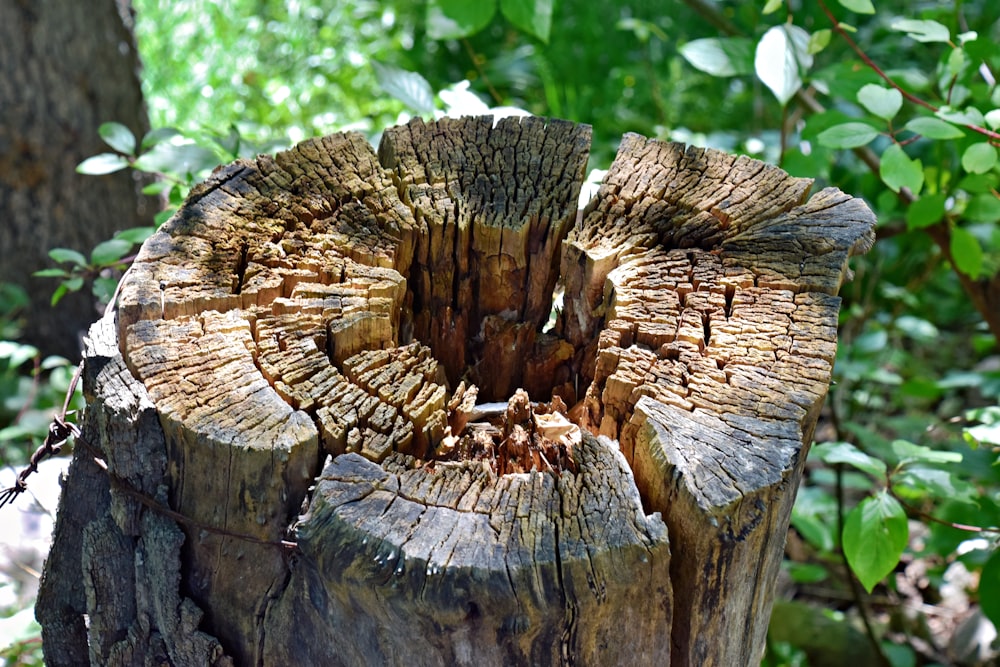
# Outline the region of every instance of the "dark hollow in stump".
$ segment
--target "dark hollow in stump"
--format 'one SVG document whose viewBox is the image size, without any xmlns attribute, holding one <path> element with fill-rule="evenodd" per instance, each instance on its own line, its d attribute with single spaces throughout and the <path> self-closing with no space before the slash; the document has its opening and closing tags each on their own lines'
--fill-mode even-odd
<svg viewBox="0 0 1000 667">
<path fill-rule="evenodd" d="M 792 503 L 834 362 L 839 290 L 851 255 L 871 247 L 874 219 L 865 204 L 830 188 L 806 199 L 811 183 L 755 160 L 627 135 L 596 197 L 579 213 L 577 203 L 589 149 L 590 128 L 561 121 L 478 118 L 411 123 L 385 131 L 377 155 L 360 135 L 347 133 L 307 141 L 287 152 L 221 167 L 145 245 L 124 282 L 116 310 L 92 328 L 85 359 L 86 416 L 68 480 L 37 608 L 49 665 L 454 665 L 559 664 L 752 665 L 760 660 Z"/>
</svg>

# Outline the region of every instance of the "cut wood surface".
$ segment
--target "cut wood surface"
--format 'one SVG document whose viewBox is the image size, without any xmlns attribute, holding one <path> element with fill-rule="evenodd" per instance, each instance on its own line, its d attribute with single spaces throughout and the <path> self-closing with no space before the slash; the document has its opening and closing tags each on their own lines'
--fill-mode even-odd
<svg viewBox="0 0 1000 667">
<path fill-rule="evenodd" d="M 386 130 L 377 154 L 359 134 L 337 134 L 218 169 L 143 247 L 122 287 L 115 317 L 95 324 L 87 352 L 85 437 L 109 467 L 103 478 L 90 450 L 79 446 L 38 605 L 48 661 L 57 664 L 142 664 L 154 655 L 178 665 L 582 664 L 751 665 L 761 654 L 792 503 L 833 366 L 839 298 L 849 256 L 870 248 L 874 219 L 865 204 L 830 188 L 808 198 L 809 183 L 755 160 L 627 135 L 597 195 L 581 213 L 577 204 L 589 150 L 590 128 L 561 121 L 482 118 L 411 123 Z"/>
</svg>

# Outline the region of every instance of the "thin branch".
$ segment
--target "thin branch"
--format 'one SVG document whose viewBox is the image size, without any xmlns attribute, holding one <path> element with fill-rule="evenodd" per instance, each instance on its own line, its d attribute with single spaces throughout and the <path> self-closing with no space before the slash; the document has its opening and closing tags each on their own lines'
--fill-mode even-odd
<svg viewBox="0 0 1000 667">
<path fill-rule="evenodd" d="M 479 76 L 487 88 L 491 96 L 496 104 L 503 104 L 503 98 L 494 87 L 485 72 L 480 65 L 478 57 L 467 38 L 462 38 L 461 41 L 469 57 Z"/>
</svg>

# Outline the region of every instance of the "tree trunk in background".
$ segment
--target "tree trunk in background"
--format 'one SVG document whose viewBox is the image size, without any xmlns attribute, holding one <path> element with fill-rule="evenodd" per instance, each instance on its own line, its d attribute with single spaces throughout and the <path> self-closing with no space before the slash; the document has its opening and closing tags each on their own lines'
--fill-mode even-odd
<svg viewBox="0 0 1000 667">
<path fill-rule="evenodd" d="M 32 272 L 51 265 L 46 253 L 53 247 L 69 247 L 87 255 L 95 245 L 117 231 L 142 224 L 142 212 L 148 220 L 152 212 L 151 203 L 143 203 L 135 177 L 130 170 L 100 177 L 77 174 L 74 167 L 86 157 L 109 150 L 96 133 L 99 125 L 107 121 L 121 121 L 140 137 L 148 128 L 138 73 L 139 61 L 132 32 L 129 1 L 102 0 L 83 2 L 76 0 L 5 0 L 0 3 L 0 247 L 4 256 L 0 266 L 0 281 L 21 284 L 31 297 L 24 340 L 40 347 L 44 353 L 57 353 L 72 359 L 79 357 L 81 334 L 98 315 L 88 290 L 66 296 L 54 309 L 48 303 L 56 281 L 31 277 Z"/>
</svg>

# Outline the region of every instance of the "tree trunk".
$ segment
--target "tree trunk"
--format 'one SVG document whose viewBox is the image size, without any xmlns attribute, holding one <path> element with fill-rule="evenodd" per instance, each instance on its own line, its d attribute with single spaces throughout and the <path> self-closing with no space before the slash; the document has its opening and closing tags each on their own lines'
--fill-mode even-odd
<svg viewBox="0 0 1000 667">
<path fill-rule="evenodd" d="M 851 254 L 869 249 L 874 219 L 866 206 L 830 188 L 805 201 L 809 183 L 756 161 L 627 135 L 597 197 L 578 215 L 577 201 L 589 149 L 589 128 L 560 121 L 482 119 L 413 122 L 385 131 L 377 156 L 358 134 L 306 141 L 287 153 L 230 164 L 194 190 L 178 214 L 145 244 L 123 286 L 115 322 L 108 316 L 91 331 L 84 379 L 88 410 L 37 606 L 49 664 L 103 664 L 463 664 L 752 664 L 760 660 L 789 514 L 834 359 L 839 290 Z M 554 293 L 564 289 L 564 307 L 550 327 Z"/>
<path fill-rule="evenodd" d="M 131 30 L 128 1 L 12 0 L 0 2 L 0 219 L 0 243 L 4 257 L 0 267 L 0 281 L 20 284 L 32 298 L 26 313 L 25 339 L 48 352 L 76 359 L 81 351 L 80 338 L 97 313 L 92 295 L 86 290 L 66 296 L 54 309 L 48 303 L 57 283 L 51 279 L 31 278 L 34 271 L 53 266 L 46 253 L 53 247 L 68 247 L 86 253 L 119 230 L 141 225 L 143 205 L 146 219 L 152 215 L 152 203 L 139 197 L 139 186 L 130 171 L 99 177 L 77 174 L 74 167 L 85 158 L 109 150 L 96 133 L 101 122 L 121 121 L 140 137 L 148 128 L 137 71 L 139 63 Z"/>
</svg>

